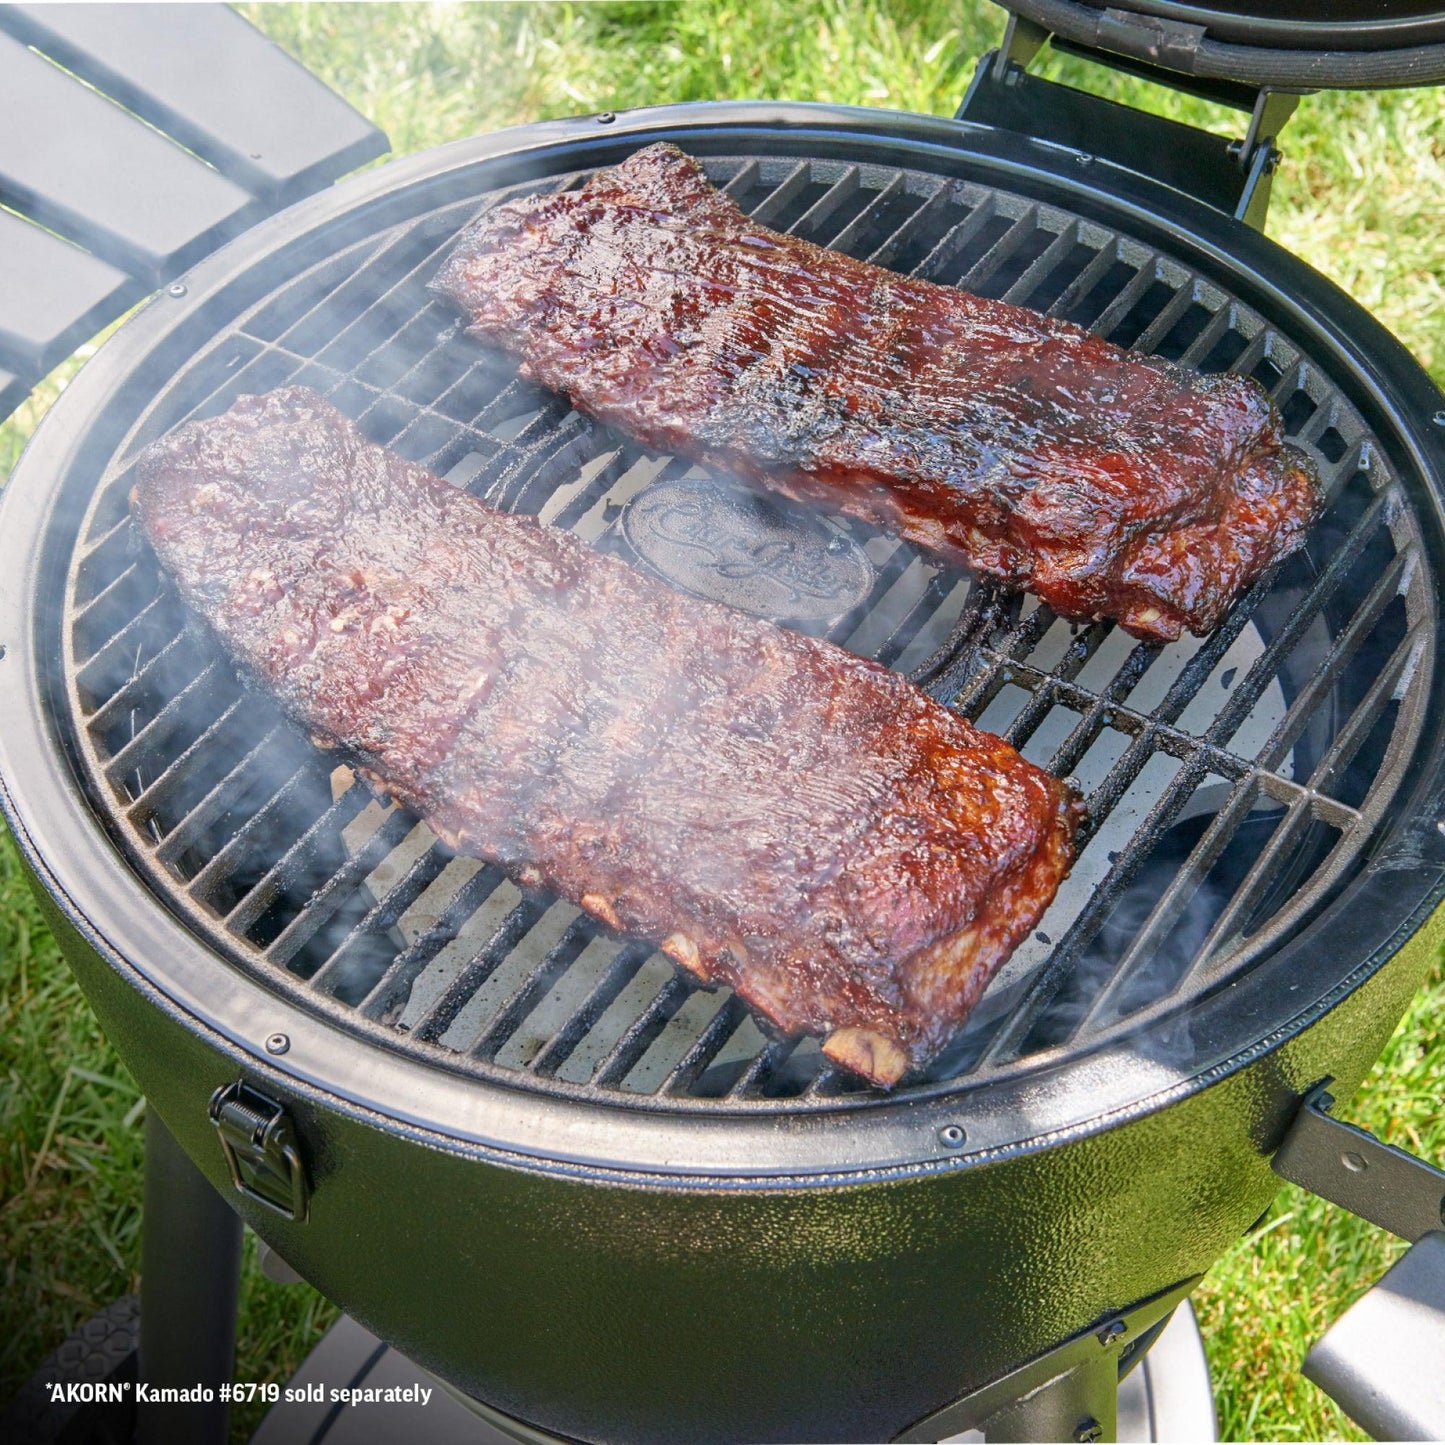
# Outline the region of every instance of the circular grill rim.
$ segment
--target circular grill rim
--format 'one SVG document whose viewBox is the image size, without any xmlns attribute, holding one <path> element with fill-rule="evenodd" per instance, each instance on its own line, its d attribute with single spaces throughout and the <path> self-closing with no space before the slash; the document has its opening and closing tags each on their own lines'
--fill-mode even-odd
<svg viewBox="0 0 1445 1445">
<path fill-rule="evenodd" d="M 1177 250 L 1182 240 L 1234 276 L 1278 300 L 1291 319 L 1285 323 L 1297 337 L 1304 321 L 1312 341 L 1326 339 L 1313 334 L 1322 326 L 1330 343 L 1330 367 L 1356 373 L 1357 384 L 1367 383 L 1373 370 L 1388 372 L 1379 400 L 1388 431 L 1412 454 L 1408 459 L 1421 473 L 1445 474 L 1439 439 L 1411 428 L 1402 413 L 1429 400 L 1438 404 L 1439 394 L 1395 339 L 1330 284 L 1307 270 L 1298 260 L 1252 232 L 1142 178 L 1097 165 L 1094 178 L 1107 170 L 1107 191 L 1096 184 L 1081 188 L 1080 177 L 1036 144 L 995 131 L 915 116 L 892 116 L 874 111 L 828 106 L 772 106 L 736 103 L 665 107 L 621 117 L 602 134 L 595 119 L 545 123 L 449 146 L 388 166 L 293 209 L 280 222 L 272 221 L 196 268 L 188 308 L 194 307 L 250 269 L 249 252 L 274 249 L 286 224 L 298 232 L 390 195 L 406 192 L 417 183 L 478 162 L 591 140 L 615 147 L 619 137 L 657 133 L 685 140 L 691 128 L 694 140 L 717 149 L 721 141 L 771 147 L 771 154 L 788 154 L 786 141 L 813 154 L 824 137 L 841 144 L 895 145 L 901 152 L 894 163 L 906 165 L 945 158 L 963 135 L 970 141 L 965 161 L 999 170 L 998 183 L 1025 182 L 1034 194 L 1041 185 L 1062 191 L 1061 202 L 1087 215 L 1091 199 L 1109 225 L 1129 224 L 1128 234 L 1165 228 Z M 614 1121 L 626 1117 L 636 1125 L 650 1116 L 668 1128 L 687 1127 L 697 1145 L 725 1130 L 734 1135 L 748 1134 L 764 1152 L 723 1148 L 715 1172 L 739 1174 L 794 1173 L 821 1166 L 828 1173 L 836 1166 L 838 1151 L 823 1137 L 850 1118 L 867 1120 L 874 1144 L 887 1147 L 868 1150 L 877 1166 L 907 1162 L 933 1166 L 940 1162 L 936 1120 L 963 1117 L 970 1121 L 968 1149 L 941 1161 L 949 1167 L 1024 1148 L 1058 1132 L 1092 1132 L 1109 1120 L 1146 1111 L 1242 1066 L 1261 1052 L 1295 1034 L 1354 989 L 1387 960 L 1439 899 L 1444 850 L 1427 846 L 1439 837 L 1431 827 L 1416 860 L 1428 878 L 1408 916 L 1384 930 L 1370 929 L 1368 943 L 1354 950 L 1361 961 L 1294 1015 L 1272 1012 L 1273 1033 L 1220 1056 L 1192 1076 L 1153 1067 L 1133 1071 L 1129 1088 L 1099 1091 L 1099 1080 L 1084 1082 L 1095 1072 L 1078 1053 L 1061 1061 L 1042 1054 L 1029 1059 L 1022 1079 L 1014 1080 L 968 1078 L 898 1101 L 871 1095 L 822 1101 L 800 1108 L 791 1100 L 778 1100 L 776 1109 L 733 1112 L 711 1100 L 655 1102 L 650 1096 L 591 1098 L 580 1104 L 535 1089 L 495 1087 L 475 1077 L 450 1076 L 452 1083 L 475 1095 L 505 1095 L 514 1102 L 522 1095 L 545 1112 L 565 1112 L 564 1103 L 595 1119 L 597 1107 L 607 1108 Z M 249 1053 L 260 1055 L 261 1040 L 278 1026 L 271 1022 L 283 1012 L 297 1017 L 291 1032 L 316 1033 L 299 1024 L 304 1017 L 318 1026 L 321 1038 L 310 1039 L 311 1049 L 293 1049 L 281 1066 L 352 1097 L 358 1103 L 385 1113 L 397 1111 L 395 1099 L 412 1097 L 398 1090 L 390 1103 L 377 1100 L 370 1074 L 385 1059 L 435 1085 L 445 1069 L 410 1060 L 349 1031 L 342 1048 L 353 1064 L 375 1054 L 369 1066 L 339 1071 L 318 1067 L 322 1055 L 334 1051 L 335 1041 L 322 1048 L 333 1021 L 313 1002 L 303 1013 L 236 969 L 223 969 L 228 984 L 245 985 L 226 1010 L 215 1010 L 180 987 L 154 959 L 165 958 L 176 937 L 161 943 L 152 929 L 152 946 L 123 952 L 151 960 L 139 971 L 197 1020 L 216 1026 Z M 118 961 L 119 954 L 100 938 L 75 898 L 89 899 L 95 879 L 86 877 L 86 866 L 97 862 L 97 847 L 105 862 L 119 866 L 132 894 L 127 902 L 122 893 L 121 912 L 136 913 L 135 874 L 101 836 L 90 807 L 73 776 L 63 778 L 70 808 L 78 805 L 85 815 L 81 828 L 61 826 L 62 838 L 40 840 L 54 819 L 33 830 L 21 817 L 18 794 L 5 789 L 0 799 L 31 864 L 47 878 L 47 886 L 75 922 L 84 924 L 92 943 Z M 66 420 L 96 396 L 99 410 L 111 404 L 114 382 L 130 377 L 130 358 L 140 351 L 147 355 L 180 318 L 157 302 L 127 327 L 131 346 L 124 345 L 125 335 L 103 350 L 54 410 Z M 495 1123 L 475 1118 L 477 1110 L 446 1111 L 401 1109 L 415 1123 L 487 1142 L 500 1142 Z M 1440 753 L 1438 746 L 1441 679 L 1436 676 L 1431 736 L 1420 739 L 1411 785 L 1419 792 L 1420 758 L 1436 759 L 1426 783 L 1432 798 L 1439 793 Z M 160 912 L 179 937 L 182 952 L 204 955 L 200 961 L 213 970 L 215 955 L 146 887 L 142 892 L 147 913 Z M 595 1147 L 569 1152 L 564 1131 L 548 1128 L 533 1140 L 543 1155 L 597 1162 Z M 980 1113 L 999 1119 L 1020 1106 L 1010 1085 L 1032 1085 L 1022 1092 L 1035 1100 L 1025 1115 L 1034 1121 L 1021 1135 L 1016 1125 L 994 1130 L 978 1119 Z M 42 453 L 64 445 L 61 421 L 48 419 L 42 440 L 17 470 L 17 477 L 28 478 L 36 468 L 43 468 Z M 28 616 L 28 599 L 38 594 L 38 587 L 20 587 L 8 606 L 0 598 L 0 613 L 6 634 L 15 637 L 13 607 Z M 21 668 L 0 669 L 0 722 L 13 715 L 17 700 L 12 685 Z M 779 1150 L 775 1125 L 786 1122 L 795 1132 L 805 1119 L 817 1134 L 819 1147 L 796 1148 L 802 1142 L 794 1132 Z M 32 696 L 20 698 L 22 719 L 32 733 L 40 711 L 33 667 L 25 670 Z M 1396 833 L 1401 815 L 1418 820 L 1418 797 L 1391 805 Z M 42 741 L 39 754 L 48 763 L 58 763 L 64 744 L 51 730 L 48 747 Z M 13 780 L 18 772 L 9 758 L 11 729 L 7 726 L 7 741 L 0 744 L 1 773 Z M 1307 282 L 1286 295 L 1279 271 L 1293 271 Z M 1121 1063 L 1119 1048 L 1098 1049 L 1094 1065 Z M 1391 888 L 1373 891 L 1398 896 L 1405 872 L 1401 867 L 1390 875 Z M 1263 296 L 1249 296 L 1249 303 L 1273 322 Z M 1351 398 L 1378 431 L 1381 427 L 1357 394 Z M 1363 889 L 1352 885 L 1345 898 L 1330 905 L 1332 914 Z M 1431 493 L 1436 534 L 1440 529 L 1440 497 Z M 1357 883 L 1381 883 L 1381 874 L 1368 872 Z M 1354 334 L 1347 338 L 1338 325 L 1341 315 Z M 11 485 L 11 513 L 21 490 Z M 55 729 L 56 719 L 47 716 L 44 731 Z M 985 1101 L 978 1097 L 985 1082 L 991 1097 Z M 55 542 L 47 518 L 44 532 L 49 542 Z M 1320 364 L 1321 351 L 1310 351 L 1311 359 Z M 107 908 L 91 910 L 104 919 Z M 75 540 L 66 539 L 67 557 Z"/>
</svg>

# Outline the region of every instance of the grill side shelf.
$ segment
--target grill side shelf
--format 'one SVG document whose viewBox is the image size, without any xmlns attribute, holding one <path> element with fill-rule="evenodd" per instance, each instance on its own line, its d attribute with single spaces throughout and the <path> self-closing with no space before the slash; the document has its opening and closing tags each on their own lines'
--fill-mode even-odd
<svg viewBox="0 0 1445 1445">
<path fill-rule="evenodd" d="M 1445 1172 L 1331 1115 L 1335 1102 L 1326 1079 L 1309 1091 L 1271 1163 L 1275 1173 L 1410 1242 L 1413 1246 L 1312 1346 L 1303 1363 L 1303 1374 L 1339 1403 L 1374 1439 L 1445 1439 L 1445 1376 L 1439 1368 L 1445 1345 Z"/>
<path fill-rule="evenodd" d="M 0 204 L 0 241 L 6 260 L 0 289 L 0 420 L 18 406 L 33 385 L 78 345 L 241 230 L 390 149 L 384 134 L 225 6 L 0 6 Z"/>
</svg>

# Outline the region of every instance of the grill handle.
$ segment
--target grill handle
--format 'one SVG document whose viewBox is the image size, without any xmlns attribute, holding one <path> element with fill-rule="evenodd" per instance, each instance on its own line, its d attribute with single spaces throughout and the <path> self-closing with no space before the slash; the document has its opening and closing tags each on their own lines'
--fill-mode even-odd
<svg viewBox="0 0 1445 1445">
<path fill-rule="evenodd" d="M 1379 1440 L 1445 1440 L 1445 1298 L 1445 1172 L 1329 1114 L 1334 1102 L 1325 1079 L 1307 1094 L 1271 1165 L 1277 1174 L 1413 1243 L 1384 1277 L 1339 1318 L 1305 1356 L 1302 1372 L 1336 1401 L 1355 1422 Z"/>
</svg>

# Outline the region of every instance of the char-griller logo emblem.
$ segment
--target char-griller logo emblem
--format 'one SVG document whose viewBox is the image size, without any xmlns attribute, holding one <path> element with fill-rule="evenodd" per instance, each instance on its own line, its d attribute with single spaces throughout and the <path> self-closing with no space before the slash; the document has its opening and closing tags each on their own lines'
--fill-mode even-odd
<svg viewBox="0 0 1445 1445">
<path fill-rule="evenodd" d="M 623 533 L 639 558 L 681 588 L 773 620 L 822 621 L 842 616 L 870 595 L 875 570 L 861 547 L 837 525 L 785 501 L 760 496 L 734 485 L 705 477 L 685 477 L 658 483 L 632 499 L 623 517 Z"/>
</svg>

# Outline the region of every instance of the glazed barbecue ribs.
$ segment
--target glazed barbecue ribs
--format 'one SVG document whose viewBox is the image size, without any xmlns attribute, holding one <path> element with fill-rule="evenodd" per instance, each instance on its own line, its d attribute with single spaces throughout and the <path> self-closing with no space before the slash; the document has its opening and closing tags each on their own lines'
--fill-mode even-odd
<svg viewBox="0 0 1445 1445">
<path fill-rule="evenodd" d="M 498 511 L 368 440 L 327 401 L 300 387 L 238 400 L 226 415 L 185 425 L 141 455 L 131 506 L 165 569 L 242 670 L 323 746 L 339 748 L 373 784 L 416 811 L 452 849 L 495 861 L 524 884 L 551 888 L 616 929 L 651 939 L 701 981 L 727 985 L 780 1032 L 821 1035 L 830 1058 L 881 1086 L 924 1064 L 960 1025 L 997 967 L 1038 920 L 1068 868 L 1079 806 L 1066 786 L 878 665 L 737 611 L 682 594 L 562 532 Z"/>
<path fill-rule="evenodd" d="M 521 372 L 646 445 L 732 471 L 804 501 L 854 514 L 1011 587 L 1031 590 L 1067 619 L 1113 618 L 1137 637 L 1161 642 L 1213 630 L 1236 595 L 1276 559 L 1295 549 L 1322 506 L 1318 480 L 1306 455 L 1283 443 L 1280 416 L 1266 393 L 1247 377 L 1207 376 L 1114 346 L 1065 321 L 888 271 L 753 223 L 707 180 L 700 164 L 668 144 L 651 145 L 577 189 L 499 204 L 458 240 L 433 285 L 470 316 L 472 334 L 521 358 Z"/>
</svg>

